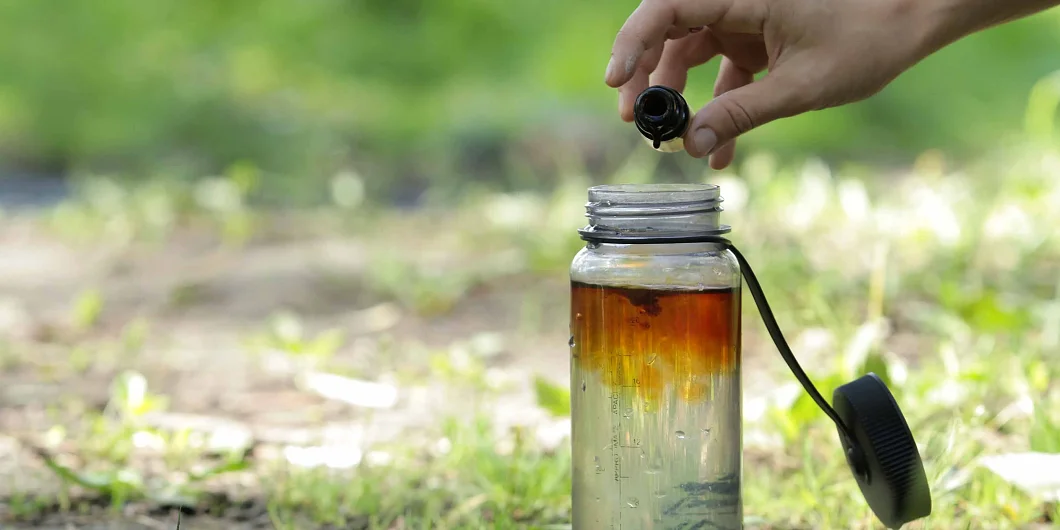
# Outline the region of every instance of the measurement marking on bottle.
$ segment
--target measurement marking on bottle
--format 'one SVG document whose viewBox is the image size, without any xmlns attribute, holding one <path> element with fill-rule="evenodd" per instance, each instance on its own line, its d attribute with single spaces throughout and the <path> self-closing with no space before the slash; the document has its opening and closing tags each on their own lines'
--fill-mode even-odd
<svg viewBox="0 0 1060 530">
<path fill-rule="evenodd" d="M 628 478 L 622 474 L 621 457 L 619 449 L 620 441 L 620 435 L 622 431 L 621 422 L 616 419 L 611 426 L 611 452 L 614 468 L 614 480 L 616 484 L 618 499 L 623 499 L 622 485 L 622 481 Z M 621 530 L 623 517 L 621 507 L 614 507 L 612 514 L 612 519 L 611 528 Z M 613 395 L 617 403 L 618 392 Z"/>
</svg>

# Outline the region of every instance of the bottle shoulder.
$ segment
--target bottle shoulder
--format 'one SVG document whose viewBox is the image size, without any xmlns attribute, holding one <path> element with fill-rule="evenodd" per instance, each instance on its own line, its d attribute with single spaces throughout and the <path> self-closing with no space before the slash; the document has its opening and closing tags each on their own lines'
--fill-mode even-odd
<svg viewBox="0 0 1060 530">
<path fill-rule="evenodd" d="M 652 249 L 647 244 L 622 248 L 583 247 L 573 258 L 570 269 L 570 279 L 575 282 L 592 284 L 676 288 L 683 289 L 732 288 L 741 286 L 741 271 L 735 255 L 727 249 L 716 246 L 702 246 L 683 249 Z"/>
</svg>

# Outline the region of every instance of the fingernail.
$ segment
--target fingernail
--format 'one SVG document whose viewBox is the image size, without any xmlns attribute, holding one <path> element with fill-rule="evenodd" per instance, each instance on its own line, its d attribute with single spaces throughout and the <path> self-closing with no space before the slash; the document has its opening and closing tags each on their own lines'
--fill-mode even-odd
<svg viewBox="0 0 1060 530">
<path fill-rule="evenodd" d="M 689 28 L 689 32 L 692 33 L 696 33 L 703 30 L 706 27 L 704 26 L 697 26 L 699 27 L 695 27 Z"/>
<path fill-rule="evenodd" d="M 605 81 L 609 81 L 615 76 L 616 72 L 616 61 L 614 56 L 611 56 L 606 69 L 605 76 Z"/>
<path fill-rule="evenodd" d="M 716 134 L 708 128 L 701 128 L 694 133 L 693 140 L 693 144 L 696 150 L 701 156 L 708 154 L 715 146 L 717 142 Z"/>
</svg>

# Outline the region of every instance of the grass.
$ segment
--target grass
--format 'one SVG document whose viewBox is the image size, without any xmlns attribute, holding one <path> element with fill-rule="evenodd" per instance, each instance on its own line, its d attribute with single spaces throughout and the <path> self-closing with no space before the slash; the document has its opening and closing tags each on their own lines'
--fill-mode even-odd
<svg viewBox="0 0 1060 530">
<path fill-rule="evenodd" d="M 338 480 L 326 473 L 297 473 L 286 475 L 272 493 L 277 518 L 283 522 L 294 520 L 298 515 L 286 515 L 292 510 L 307 509 L 316 523 L 343 525 L 358 521 L 370 528 L 454 528 L 485 525 L 507 528 L 533 523 L 542 524 L 562 522 L 568 510 L 570 453 L 547 454 L 535 449 L 525 436 L 517 433 L 506 447 L 498 448 L 489 422 L 480 417 L 445 420 L 441 428 L 442 437 L 430 447 L 396 453 L 389 464 L 377 466 L 366 465 L 348 480 Z"/>
<path fill-rule="evenodd" d="M 1027 452 L 1060 453 L 1060 280 L 1060 241 L 1053 232 L 1060 222 L 1060 150 L 1029 142 L 996 161 L 986 157 L 972 165 L 951 168 L 938 153 L 925 153 L 905 173 L 862 179 L 858 168 L 830 168 L 813 160 L 793 165 L 760 153 L 726 174 L 705 173 L 702 179 L 721 184 L 733 239 L 754 265 L 783 329 L 823 394 L 868 370 L 886 378 L 908 417 L 925 459 L 934 497 L 933 516 L 909 528 L 1028 528 L 1060 522 L 1060 509 L 1048 491 L 1009 476 L 1015 464 L 992 464 L 989 457 Z M 255 460 L 242 450 L 212 455 L 191 432 L 163 432 L 143 422 L 145 413 L 166 408 L 165 396 L 152 394 L 143 375 L 125 371 L 116 380 L 108 408 L 52 432 L 55 444 L 40 451 L 51 469 L 75 491 L 87 490 L 108 499 L 116 510 L 129 502 L 210 507 L 211 514 L 230 510 L 235 500 L 218 501 L 210 485 L 229 476 L 251 475 L 275 528 L 546 528 L 570 525 L 570 452 L 565 442 L 553 448 L 525 429 L 499 430 L 483 407 L 504 390 L 490 381 L 489 353 L 477 354 L 471 338 L 449 350 L 415 357 L 421 381 L 443 381 L 469 404 L 463 414 L 427 423 L 407 437 L 369 448 L 351 469 L 312 469 Z M 578 241 L 586 180 L 573 170 L 552 196 L 483 195 L 449 209 L 399 213 L 383 210 L 353 228 L 336 222 L 345 237 L 359 237 L 373 256 L 362 279 L 376 302 L 394 302 L 421 320 L 445 315 L 474 293 L 525 277 L 563 276 Z M 769 396 L 762 414 L 748 416 L 744 500 L 749 527 L 878 529 L 848 473 L 831 424 L 807 397 L 798 392 L 792 400 Z M 49 219 L 56 233 L 87 241 L 111 237 L 106 228 L 123 219 L 122 245 L 163 244 L 186 225 L 212 226 L 219 244 L 243 245 L 268 239 L 268 212 L 256 212 L 241 202 L 179 201 L 194 194 L 108 190 L 123 200 L 70 203 Z M 347 339 L 337 330 L 308 331 L 295 313 L 282 312 L 244 340 L 248 351 L 278 351 L 293 358 L 312 359 L 312 369 L 338 371 L 334 358 Z M 99 290 L 86 289 L 71 308 L 72 333 L 78 338 L 97 325 L 109 305 Z M 9 499 L 11 516 L 22 520 L 46 509 L 76 510 L 75 494 L 67 492 L 58 502 L 18 496 Z M 568 410 L 568 391 L 538 377 L 532 384 L 541 408 L 561 418 Z M 155 442 L 166 470 L 145 476 L 134 450 L 148 440 Z M 777 357 L 773 362 L 745 368 L 782 385 L 795 383 Z M 764 337 L 756 311 L 748 301 L 744 320 L 746 337 Z M 411 254 L 392 253 L 394 241 L 424 230 L 433 237 L 416 239 Z M 236 199 L 247 186 L 217 181 L 211 185 Z M 74 339 L 68 349 L 84 371 L 85 347 Z M 57 456 L 60 441 L 81 457 L 78 465 Z M 622 179 L 648 172 L 649 167 L 626 166 Z M 146 215 L 149 203 L 180 215 Z M 147 334 L 149 323 L 141 322 L 130 333 Z M 143 219 L 167 219 L 145 229 Z M 563 313 L 534 317 L 563 320 Z M 1060 473 L 1040 466 L 1037 474 Z"/>
</svg>

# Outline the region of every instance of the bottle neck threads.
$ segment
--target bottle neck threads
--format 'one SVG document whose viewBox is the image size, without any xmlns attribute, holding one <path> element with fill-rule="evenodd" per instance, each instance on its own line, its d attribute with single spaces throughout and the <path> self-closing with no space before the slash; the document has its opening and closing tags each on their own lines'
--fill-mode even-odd
<svg viewBox="0 0 1060 530">
<path fill-rule="evenodd" d="M 590 223 L 581 232 L 585 239 L 635 241 L 640 239 L 661 240 L 692 240 L 707 235 L 716 235 L 728 232 L 730 227 L 719 224 L 722 199 L 719 186 L 706 184 L 627 184 L 595 186 L 589 189 L 586 213 Z"/>
</svg>

